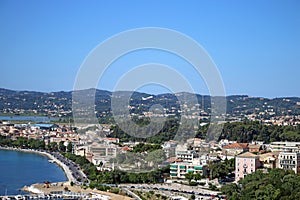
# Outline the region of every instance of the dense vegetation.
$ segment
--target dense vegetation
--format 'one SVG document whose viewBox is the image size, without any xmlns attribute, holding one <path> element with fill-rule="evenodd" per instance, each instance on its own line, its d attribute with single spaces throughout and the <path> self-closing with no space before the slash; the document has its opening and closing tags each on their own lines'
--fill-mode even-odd
<svg viewBox="0 0 300 200">
<path fill-rule="evenodd" d="M 65 156 L 69 159 L 75 162 L 80 165 L 81 168 L 88 177 L 91 182 L 89 187 L 95 188 L 102 187 L 102 184 L 109 184 L 132 183 L 153 183 L 162 182 L 164 178 L 168 176 L 169 171 L 169 167 L 166 167 L 161 169 L 157 169 L 152 171 L 140 173 L 135 173 L 133 172 L 131 173 L 118 170 L 108 171 L 98 171 L 96 167 L 85 158 L 81 156 L 79 156 L 69 153 L 64 153 Z"/>
<path fill-rule="evenodd" d="M 134 141 L 152 143 L 157 144 L 161 144 L 165 141 L 167 141 L 173 139 L 177 131 L 179 126 L 179 122 L 177 118 L 168 118 L 163 128 L 156 135 L 145 138 L 141 138 L 135 137 L 125 132 L 117 125 L 113 125 L 111 128 L 111 132 L 109 136 L 110 137 L 115 137 L 120 138 L 120 142 L 126 142 L 131 141 L 136 142 Z M 138 124 L 141 126 L 146 125 L 148 124 L 143 121 L 139 121 Z M 131 127 L 127 127 L 127 130 L 130 130 Z M 142 133 L 140 134 L 147 135 L 147 133 L 146 133 Z M 133 133 L 136 130 L 132 130 Z"/>
<path fill-rule="evenodd" d="M 267 173 L 263 173 L 262 171 L 258 171 L 252 174 L 248 175 L 243 179 L 239 181 L 237 185 L 233 183 L 223 186 L 221 190 L 226 194 L 229 200 L 250 200 L 254 199 L 269 200 L 291 200 L 300 199 L 300 176 L 295 174 L 291 171 L 285 171 L 281 169 L 272 169 Z"/>
<path fill-rule="evenodd" d="M 264 125 L 256 121 L 255 122 L 251 121 L 243 121 L 245 122 L 240 122 L 228 123 L 224 124 L 223 130 L 219 139 L 224 139 L 235 140 L 239 142 L 250 142 L 255 140 L 260 141 L 264 141 L 265 143 L 269 143 L 275 141 L 300 141 L 300 126 L 286 126 L 268 125 Z"/>
<path fill-rule="evenodd" d="M 228 160 L 227 159 L 223 162 L 214 163 L 209 166 L 210 170 L 210 178 L 215 179 L 213 178 L 226 179 L 235 169 L 235 158 Z"/>
<path fill-rule="evenodd" d="M 23 137 L 19 137 L 15 140 L 12 140 L 12 139 L 5 136 L 0 136 L 0 146 L 13 147 L 17 148 L 32 149 L 47 150 L 51 151 L 70 152 L 72 151 L 72 143 L 68 143 L 68 144 L 66 147 L 62 141 L 58 144 L 56 142 L 52 142 L 47 145 L 46 145 L 44 141 L 39 139 L 30 139 Z"/>
<path fill-rule="evenodd" d="M 194 135 L 191 131 L 190 133 L 186 133 L 190 138 L 195 137 L 205 139 L 215 140 L 218 141 L 222 139 L 226 139 L 236 141 L 241 143 L 255 141 L 264 141 L 265 143 L 269 143 L 275 141 L 300 141 L 300 126 L 288 126 L 266 125 L 262 124 L 257 121 L 250 121 L 246 120 L 242 122 L 237 122 L 227 123 L 220 125 L 214 125 L 214 127 L 208 131 L 209 125 L 200 126 Z M 116 125 L 112 127 L 112 133 L 108 136 L 113 137 L 119 137 L 121 142 L 135 141 L 144 142 L 159 144 L 175 138 L 179 125 L 178 118 L 169 118 L 166 122 L 164 128 L 156 135 L 146 138 L 137 138 L 130 135 L 126 133 Z M 189 130 L 189 127 L 185 127 L 183 128 Z M 186 126 L 182 124 L 179 126 Z"/>
<path fill-rule="evenodd" d="M 36 149 L 40 149 L 41 150 L 46 148 L 44 141 L 39 140 L 35 139 L 29 139 L 21 137 L 20 137 L 15 140 L 13 140 L 4 136 L 0 136 L 0 146 L 14 147 L 19 148 L 25 148 Z"/>
</svg>

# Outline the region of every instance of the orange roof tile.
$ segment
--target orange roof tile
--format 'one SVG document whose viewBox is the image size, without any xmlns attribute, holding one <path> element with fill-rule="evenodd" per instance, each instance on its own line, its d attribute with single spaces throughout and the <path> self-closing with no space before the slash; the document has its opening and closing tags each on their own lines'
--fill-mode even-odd
<svg viewBox="0 0 300 200">
<path fill-rule="evenodd" d="M 227 145 L 222 148 L 229 149 L 244 149 L 248 147 L 248 143 L 234 143 Z"/>
<path fill-rule="evenodd" d="M 184 160 L 174 157 L 172 157 L 167 160 L 167 161 L 171 163 L 177 162 L 181 162 Z"/>
<path fill-rule="evenodd" d="M 239 155 L 236 157 L 249 158 L 257 158 L 260 157 L 254 154 L 249 152 L 245 152 L 245 153 Z"/>
</svg>

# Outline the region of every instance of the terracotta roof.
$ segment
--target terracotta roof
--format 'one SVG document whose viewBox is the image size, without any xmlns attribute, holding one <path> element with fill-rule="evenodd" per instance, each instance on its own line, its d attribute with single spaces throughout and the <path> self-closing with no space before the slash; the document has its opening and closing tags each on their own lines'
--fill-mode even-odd
<svg viewBox="0 0 300 200">
<path fill-rule="evenodd" d="M 267 153 L 259 155 L 260 158 L 274 157 L 278 157 L 279 153 L 280 152 L 271 152 Z"/>
<path fill-rule="evenodd" d="M 251 148 L 260 148 L 262 146 L 260 145 L 249 144 L 248 147 Z"/>
<path fill-rule="evenodd" d="M 244 149 L 248 147 L 248 143 L 234 143 L 227 145 L 222 148 L 229 149 Z"/>
<path fill-rule="evenodd" d="M 239 155 L 236 157 L 249 158 L 258 158 L 258 156 L 254 154 L 249 152 L 245 152 L 245 153 Z"/>
<path fill-rule="evenodd" d="M 123 151 L 127 151 L 131 149 L 127 146 L 125 146 L 121 148 Z"/>
<path fill-rule="evenodd" d="M 177 162 L 181 162 L 184 160 L 180 159 L 179 159 L 175 157 L 172 157 L 167 160 L 167 161 L 171 163 Z"/>
<path fill-rule="evenodd" d="M 117 140 L 117 138 L 107 138 L 107 140 Z"/>
</svg>

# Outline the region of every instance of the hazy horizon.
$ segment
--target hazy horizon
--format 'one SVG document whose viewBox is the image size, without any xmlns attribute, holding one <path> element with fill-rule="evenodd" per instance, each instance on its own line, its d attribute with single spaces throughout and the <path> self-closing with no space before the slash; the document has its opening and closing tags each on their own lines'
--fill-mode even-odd
<svg viewBox="0 0 300 200">
<path fill-rule="evenodd" d="M 285 98 L 300 98 L 300 96 L 280 96 L 276 97 L 258 96 L 253 96 L 246 94 L 226 94 L 226 97 L 233 96 L 247 96 L 253 98 L 264 98 L 268 99 Z M 17 90 L 6 88 L 0 88 L 0 89 L 4 89 L 19 92 L 24 92 L 22 91 L 33 92 L 48 93 L 65 92 L 71 92 L 75 90 L 63 90 L 49 91 L 45 91 L 27 90 Z M 186 93 L 191 93 L 189 92 L 181 91 L 173 93 L 172 92 L 162 93 L 151 93 L 140 91 L 134 91 L 135 92 L 144 93 L 150 95 L 156 95 L 169 94 Z M 86 89 L 82 89 L 85 90 L 96 89 L 98 90 L 110 92 L 132 92 L 132 91 L 122 90 L 114 91 L 106 90 L 95 88 L 90 88 Z M 211 96 L 210 94 L 192 93 L 190 94 L 197 94 L 203 96 Z"/>
</svg>

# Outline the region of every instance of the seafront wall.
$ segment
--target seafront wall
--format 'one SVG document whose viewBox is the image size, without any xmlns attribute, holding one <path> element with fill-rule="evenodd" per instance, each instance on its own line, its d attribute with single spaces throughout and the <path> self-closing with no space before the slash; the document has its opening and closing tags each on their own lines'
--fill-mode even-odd
<svg viewBox="0 0 300 200">
<path fill-rule="evenodd" d="M 68 166 L 67 166 L 59 160 L 52 155 L 44 151 L 41 151 L 30 149 L 15 148 L 11 147 L 1 147 L 0 145 L 0 150 L 11 150 L 25 152 L 31 153 L 35 153 L 46 156 L 51 160 L 53 160 L 56 164 L 62 168 L 69 182 L 70 181 L 75 182 L 76 180 L 72 175 L 72 173 Z"/>
</svg>

